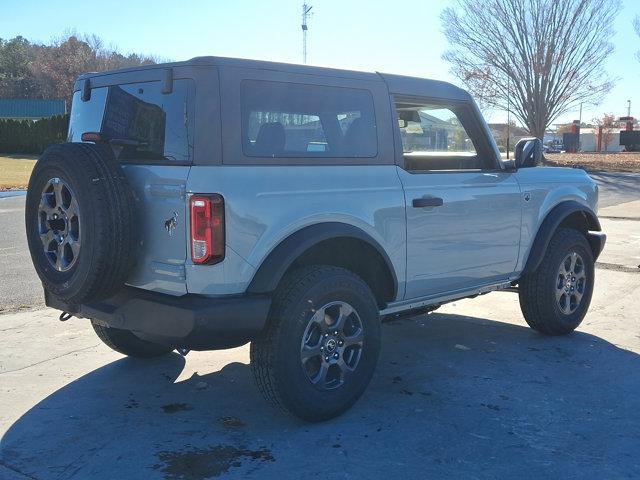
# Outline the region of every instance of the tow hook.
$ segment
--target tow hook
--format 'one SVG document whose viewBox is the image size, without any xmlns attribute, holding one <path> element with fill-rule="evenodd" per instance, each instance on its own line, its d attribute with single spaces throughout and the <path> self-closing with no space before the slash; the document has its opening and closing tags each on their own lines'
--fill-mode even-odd
<svg viewBox="0 0 640 480">
<path fill-rule="evenodd" d="M 184 348 L 176 348 L 177 352 L 184 357 L 190 352 L 190 349 Z"/>
<path fill-rule="evenodd" d="M 70 313 L 64 311 L 60 314 L 59 319 L 59 321 L 64 322 L 68 320 L 74 316 Z"/>
</svg>

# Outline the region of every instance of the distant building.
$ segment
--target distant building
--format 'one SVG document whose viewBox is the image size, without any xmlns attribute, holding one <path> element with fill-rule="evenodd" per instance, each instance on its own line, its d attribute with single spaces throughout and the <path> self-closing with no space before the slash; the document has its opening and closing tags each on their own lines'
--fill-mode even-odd
<svg viewBox="0 0 640 480">
<path fill-rule="evenodd" d="M 609 134 L 609 143 L 606 145 L 603 137 L 601 144 L 601 152 L 606 152 L 613 153 L 625 150 L 625 146 L 620 144 L 620 133 L 627 128 L 627 121 L 631 119 L 631 129 L 636 131 L 640 129 L 640 125 L 638 121 L 631 117 L 621 117 L 613 122 L 613 126 L 608 128 L 603 129 L 603 135 Z M 598 126 L 590 123 L 582 123 L 580 128 L 579 147 L 581 152 L 596 152 L 598 148 Z M 552 140 L 558 141 L 562 142 L 563 133 L 570 132 L 571 124 L 555 124 L 555 130 L 549 130 L 545 135 L 545 144 Z"/>
<path fill-rule="evenodd" d="M 489 123 L 488 125 L 500 150 L 505 152 L 507 141 L 507 134 L 509 137 L 509 146 L 510 150 L 513 150 L 517 142 L 522 138 L 529 137 L 531 136 L 526 129 L 513 125 L 509 125 L 506 123 Z"/>
<path fill-rule="evenodd" d="M 580 148 L 582 152 L 595 152 L 597 149 L 597 135 L 598 127 L 582 127 L 580 131 Z M 620 134 L 621 128 L 617 127 L 612 129 L 611 134 L 611 138 L 609 144 L 605 146 L 604 141 L 600 147 L 602 152 L 621 152 L 625 147 L 620 145 Z"/>
<path fill-rule="evenodd" d="M 62 115 L 66 113 L 66 102 L 62 99 L 0 99 L 0 119 L 29 120 L 37 120 L 50 117 L 57 115 Z"/>
<path fill-rule="evenodd" d="M 421 151 L 439 150 L 444 151 L 448 150 L 450 142 L 456 142 L 453 137 L 456 125 L 458 124 L 457 119 L 452 115 L 450 119 L 445 120 L 429 114 L 423 111 L 418 111 L 418 116 L 411 120 L 407 121 L 406 127 L 400 131 L 403 138 L 403 144 L 408 150 Z M 458 146 L 452 150 L 466 150 L 465 146 Z"/>
</svg>

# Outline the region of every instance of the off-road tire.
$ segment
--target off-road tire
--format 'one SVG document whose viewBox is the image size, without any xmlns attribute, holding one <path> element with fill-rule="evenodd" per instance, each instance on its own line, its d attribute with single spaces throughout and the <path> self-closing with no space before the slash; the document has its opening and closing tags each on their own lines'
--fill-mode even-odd
<svg viewBox="0 0 640 480">
<path fill-rule="evenodd" d="M 536 270 L 522 278 L 519 282 L 519 299 L 522 312 L 526 321 L 530 327 L 541 333 L 549 335 L 560 335 L 569 333 L 576 329 L 582 321 L 588 309 L 592 297 L 595 275 L 593 253 L 584 235 L 577 230 L 560 228 L 554 234 L 547 248 L 544 258 Z M 556 297 L 556 291 L 559 281 L 558 274 L 562 261 L 572 252 L 579 254 L 583 262 L 586 276 L 584 291 L 580 301 L 575 310 L 569 314 L 563 313 Z"/>
<path fill-rule="evenodd" d="M 131 332 L 127 330 L 113 328 L 100 325 L 92 320 L 91 323 L 94 330 L 100 340 L 113 350 L 125 355 L 137 358 L 152 358 L 164 355 L 172 351 L 172 348 L 146 341 L 139 338 Z"/>
<path fill-rule="evenodd" d="M 252 371 L 258 387 L 266 400 L 282 410 L 310 422 L 323 421 L 339 415 L 351 407 L 363 393 L 371 379 L 379 356 L 380 346 L 380 320 L 377 302 L 367 284 L 352 272 L 339 267 L 319 265 L 301 268 L 287 275 L 275 292 L 266 330 L 260 338 L 251 343 L 250 354 Z M 302 338 L 316 310 L 332 302 L 347 302 L 355 311 L 361 322 L 363 334 L 362 352 L 354 372 L 339 386 L 330 390 L 323 390 L 309 380 L 300 359 Z"/>
<path fill-rule="evenodd" d="M 124 283 L 135 262 L 138 240 L 134 194 L 109 145 L 98 145 L 83 143 L 67 143 L 49 147 L 39 159 L 32 173 L 27 194 L 25 214 L 27 240 L 35 269 L 45 289 L 58 298 L 68 303 L 77 304 L 103 299 L 115 293 Z M 62 182 L 75 196 L 79 210 L 79 253 L 74 256 L 74 264 L 66 271 L 61 271 L 52 264 L 41 239 L 42 227 L 42 206 L 43 190 L 52 180 L 58 183 Z M 55 204 L 52 209 L 61 209 L 60 205 Z"/>
</svg>

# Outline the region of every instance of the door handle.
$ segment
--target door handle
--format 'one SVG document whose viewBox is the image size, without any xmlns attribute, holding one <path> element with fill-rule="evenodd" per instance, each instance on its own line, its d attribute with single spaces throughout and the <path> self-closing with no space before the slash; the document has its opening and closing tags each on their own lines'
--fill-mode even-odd
<svg viewBox="0 0 640 480">
<path fill-rule="evenodd" d="M 412 199 L 412 206 L 415 208 L 434 207 L 438 207 L 443 205 L 443 199 L 439 197 L 423 197 L 419 198 Z"/>
</svg>

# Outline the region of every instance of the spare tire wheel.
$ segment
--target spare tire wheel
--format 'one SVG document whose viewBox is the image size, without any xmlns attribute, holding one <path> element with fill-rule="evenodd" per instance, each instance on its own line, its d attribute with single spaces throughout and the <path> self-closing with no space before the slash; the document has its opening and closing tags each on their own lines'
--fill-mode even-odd
<svg viewBox="0 0 640 480">
<path fill-rule="evenodd" d="M 26 200 L 25 219 L 28 244 L 34 266 L 46 290 L 65 302 L 76 304 L 99 300 L 110 296 L 123 285 L 135 261 L 137 238 L 134 194 L 109 145 L 80 143 L 66 143 L 49 147 L 37 162 L 30 178 Z"/>
</svg>

